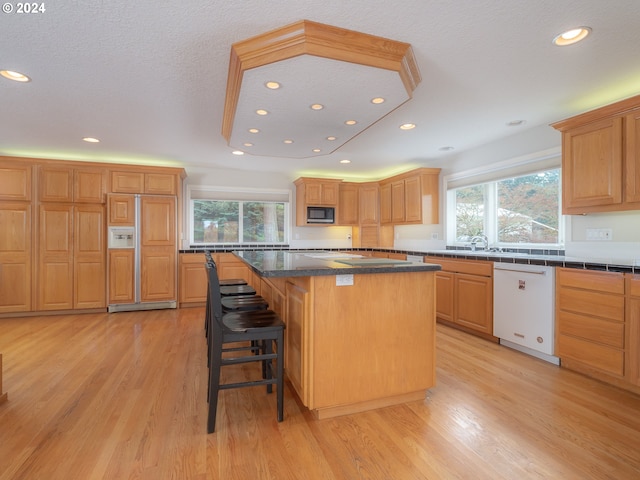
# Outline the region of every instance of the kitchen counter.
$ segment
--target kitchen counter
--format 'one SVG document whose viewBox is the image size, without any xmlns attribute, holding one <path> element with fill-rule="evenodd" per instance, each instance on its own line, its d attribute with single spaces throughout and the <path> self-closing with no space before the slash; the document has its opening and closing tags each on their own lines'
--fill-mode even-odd
<svg viewBox="0 0 640 480">
<path fill-rule="evenodd" d="M 259 275 L 263 277 L 291 277 L 357 274 L 378 274 L 400 272 L 416 272 L 441 270 L 438 265 L 380 258 L 368 258 L 358 255 L 336 252 L 317 251 L 295 252 L 273 250 L 267 251 L 239 251 L 233 252 L 243 260 Z"/>
<path fill-rule="evenodd" d="M 441 267 L 437 265 L 324 251 L 293 252 L 279 251 L 243 251 L 234 253 L 245 262 L 259 278 L 260 292 L 284 319 L 286 324 L 285 371 L 290 382 L 302 402 L 318 419 L 359 412 L 407 402 L 424 400 L 427 390 L 435 385 L 435 274 Z"/>
</svg>

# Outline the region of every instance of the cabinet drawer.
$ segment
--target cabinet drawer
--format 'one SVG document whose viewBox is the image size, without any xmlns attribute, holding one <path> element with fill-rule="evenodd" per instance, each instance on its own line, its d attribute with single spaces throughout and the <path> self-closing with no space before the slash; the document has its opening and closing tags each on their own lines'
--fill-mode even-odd
<svg viewBox="0 0 640 480">
<path fill-rule="evenodd" d="M 624 323 L 620 322 L 613 322 L 606 320 L 568 312 L 561 312 L 558 319 L 558 330 L 561 335 L 567 335 L 622 349 L 624 346 Z"/>
<path fill-rule="evenodd" d="M 596 290 L 600 292 L 604 292 L 618 294 L 624 294 L 624 279 L 623 274 L 617 273 L 595 271 L 583 270 L 579 270 L 557 269 L 557 285 L 582 289 Z"/>
<path fill-rule="evenodd" d="M 581 290 L 569 288 L 561 288 L 558 297 L 558 308 L 562 311 L 568 311 L 582 314 L 593 317 L 599 317 L 615 321 L 623 321 L 624 317 L 624 296 L 614 295 L 587 290 Z"/>
<path fill-rule="evenodd" d="M 624 351 L 597 344 L 592 342 L 568 336 L 560 335 L 557 342 L 557 350 L 556 354 L 563 358 L 568 357 L 605 372 L 611 374 L 621 377 L 624 375 Z"/>
<path fill-rule="evenodd" d="M 493 272 L 493 263 L 491 262 L 478 260 L 478 261 L 473 260 L 469 261 L 463 260 L 454 260 L 437 257 L 425 256 L 424 260 L 427 263 L 440 264 L 443 271 L 446 271 L 491 277 Z"/>
</svg>

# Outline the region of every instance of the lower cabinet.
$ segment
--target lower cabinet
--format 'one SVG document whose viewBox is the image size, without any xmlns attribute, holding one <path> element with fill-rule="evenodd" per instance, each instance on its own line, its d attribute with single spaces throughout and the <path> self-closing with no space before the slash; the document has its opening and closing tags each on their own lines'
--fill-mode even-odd
<svg viewBox="0 0 640 480">
<path fill-rule="evenodd" d="M 627 361 L 628 367 L 627 371 L 628 375 L 628 381 L 633 385 L 640 387 L 640 275 L 630 275 L 626 274 L 626 284 L 627 300 L 626 311 L 627 337 L 628 341 L 627 346 Z"/>
<path fill-rule="evenodd" d="M 0 202 L 0 253 L 0 313 L 15 312 L 27 312 L 32 310 L 32 208 L 30 204 L 25 202 Z"/>
<path fill-rule="evenodd" d="M 440 264 L 443 270 L 436 272 L 436 319 L 442 322 L 488 338 L 493 338 L 493 263 L 488 261 L 470 261 L 426 256 L 424 259 L 426 263 Z"/>
<path fill-rule="evenodd" d="M 109 296 L 108 301 L 109 305 L 120 304 L 130 304 L 135 302 L 135 265 L 134 250 L 130 249 L 111 249 L 108 254 L 109 272 Z"/>
<path fill-rule="evenodd" d="M 196 253 L 179 254 L 179 302 L 180 306 L 186 306 L 186 304 L 204 304 L 206 300 L 208 285 L 207 274 L 204 265 L 206 259 L 204 254 Z"/>
<path fill-rule="evenodd" d="M 302 286 L 287 281 L 286 288 L 286 296 L 285 319 L 286 323 L 285 338 L 285 369 L 288 378 L 304 405 L 309 405 L 310 395 L 306 372 L 308 368 L 308 359 L 304 355 L 304 342 L 308 335 L 305 331 L 308 325 L 310 302 L 310 293 Z"/>
</svg>

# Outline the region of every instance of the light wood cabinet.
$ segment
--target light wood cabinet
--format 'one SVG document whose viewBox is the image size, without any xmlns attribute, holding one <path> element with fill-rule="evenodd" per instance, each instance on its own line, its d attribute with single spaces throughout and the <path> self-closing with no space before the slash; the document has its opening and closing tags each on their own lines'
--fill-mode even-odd
<svg viewBox="0 0 640 480">
<path fill-rule="evenodd" d="M 359 225 L 378 225 L 380 221 L 379 188 L 378 183 L 364 183 L 359 185 L 358 199 L 359 207 Z"/>
<path fill-rule="evenodd" d="M 309 358 L 305 353 L 308 349 L 305 345 L 309 335 L 308 331 L 310 302 L 310 295 L 306 288 L 287 281 L 286 288 L 286 316 L 285 343 L 285 368 L 287 377 L 296 391 L 303 404 L 308 405 L 310 401 L 308 366 Z"/>
<path fill-rule="evenodd" d="M 173 173 L 139 172 L 134 171 L 111 171 L 111 185 L 110 192 L 115 193 L 146 194 L 169 195 L 177 195 L 177 183 L 179 179 L 177 175 Z"/>
<path fill-rule="evenodd" d="M 169 196 L 142 196 L 140 200 L 141 220 L 140 243 L 141 295 L 140 302 L 176 301 L 176 198 Z"/>
<path fill-rule="evenodd" d="M 623 379 L 625 375 L 625 312 L 624 277 L 622 273 L 602 272 L 584 270 L 556 268 L 556 344 L 555 353 L 560 359 L 563 366 L 602 378 L 605 376 L 610 378 Z"/>
<path fill-rule="evenodd" d="M 106 296 L 105 284 L 106 280 L 105 256 L 104 207 L 100 205 L 74 205 L 50 203 L 39 205 L 39 234 L 37 289 L 38 298 L 37 311 L 97 308 L 105 308 Z"/>
<path fill-rule="evenodd" d="M 104 203 L 106 188 L 106 169 L 76 168 L 65 166 L 46 165 L 38 167 L 39 177 L 38 181 L 39 187 L 39 201 L 44 202 L 85 203 Z"/>
<path fill-rule="evenodd" d="M 342 180 L 332 179 L 322 179 L 302 177 L 294 181 L 296 198 L 296 226 L 307 226 L 307 206 L 323 206 L 336 208 L 336 221 L 339 217 L 339 185 Z"/>
<path fill-rule="evenodd" d="M 108 254 L 109 274 L 109 290 L 108 301 L 109 305 L 124 304 L 131 304 L 135 302 L 135 260 L 134 255 L 135 253 L 133 249 L 111 249 Z"/>
<path fill-rule="evenodd" d="M 179 302 L 181 306 L 188 304 L 204 304 L 206 301 L 208 286 L 207 272 L 204 266 L 206 260 L 204 254 L 196 253 L 179 254 Z"/>
<path fill-rule="evenodd" d="M 13 312 L 29 312 L 32 308 L 32 265 L 31 261 L 32 255 L 32 208 L 29 202 L 0 202 L 0 313 Z"/>
<path fill-rule="evenodd" d="M 638 148 L 638 139 L 640 135 L 640 95 L 556 123 L 551 126 L 562 132 L 562 187 L 563 191 L 562 208 L 564 214 L 579 214 L 595 212 L 604 212 L 640 209 L 640 152 Z"/>
<path fill-rule="evenodd" d="M 118 226 L 133 226 L 135 222 L 135 199 L 134 195 L 126 194 L 109 194 L 108 199 L 109 225 Z"/>
<path fill-rule="evenodd" d="M 640 386 L 640 275 L 625 274 L 627 298 L 626 311 L 627 335 L 627 344 L 626 361 L 628 366 L 627 373 L 627 377 L 631 385 Z"/>
<path fill-rule="evenodd" d="M 359 189 L 357 184 L 344 182 L 339 184 L 339 196 L 338 219 L 338 225 L 358 225 L 359 197 Z"/>
<path fill-rule="evenodd" d="M 440 264 L 443 270 L 436 272 L 436 316 L 438 320 L 490 339 L 494 339 L 493 334 L 493 263 L 486 261 L 471 261 L 425 256 L 425 263 Z"/>
<path fill-rule="evenodd" d="M 5 161 L 0 160 L 0 201 L 32 201 L 32 177 L 33 167 L 31 163 L 25 160 Z"/>
<path fill-rule="evenodd" d="M 380 183 L 380 224 L 437 224 L 439 220 L 439 177 L 440 169 L 420 168 L 385 180 Z"/>
</svg>

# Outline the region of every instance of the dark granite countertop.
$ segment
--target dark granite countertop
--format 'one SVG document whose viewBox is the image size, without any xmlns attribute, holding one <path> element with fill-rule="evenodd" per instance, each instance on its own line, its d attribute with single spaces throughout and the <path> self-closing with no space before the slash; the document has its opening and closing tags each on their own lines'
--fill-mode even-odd
<svg viewBox="0 0 640 480">
<path fill-rule="evenodd" d="M 255 272 L 264 277 L 320 276 L 325 275 L 370 274 L 378 274 L 404 272 L 436 271 L 441 269 L 439 265 L 381 258 L 369 258 L 336 252 L 318 251 L 298 251 L 292 252 L 277 250 L 267 250 L 251 251 L 233 251 L 240 258 L 252 268 Z"/>
<path fill-rule="evenodd" d="M 352 250 L 369 252 L 373 251 L 404 254 L 416 256 L 428 256 L 474 260 L 483 260 L 496 262 L 538 265 L 615 272 L 640 274 L 640 258 L 632 259 L 587 258 L 566 256 L 562 250 L 513 250 L 501 252 L 479 251 L 452 248 L 437 250 L 414 251 L 378 248 L 356 248 Z M 307 251 L 289 250 L 288 246 L 280 245 L 271 249 L 267 247 L 260 248 L 256 247 L 241 248 L 235 247 L 210 247 L 211 252 L 226 252 L 245 253 L 257 251 L 279 253 L 289 253 L 294 254 L 319 252 L 338 253 L 338 250 L 311 250 Z M 187 250 L 181 250 L 180 253 L 200 253 L 204 252 L 204 246 Z M 348 266 L 337 264 L 333 268 L 348 268 Z M 319 263 L 315 263 L 318 269 L 330 267 L 321 267 Z M 361 267 L 357 269 L 359 273 L 364 273 Z M 284 267 L 284 257 L 282 257 L 282 264 Z M 311 262 L 311 258 L 306 259 Z M 393 269 L 394 267 L 386 266 Z"/>
</svg>

